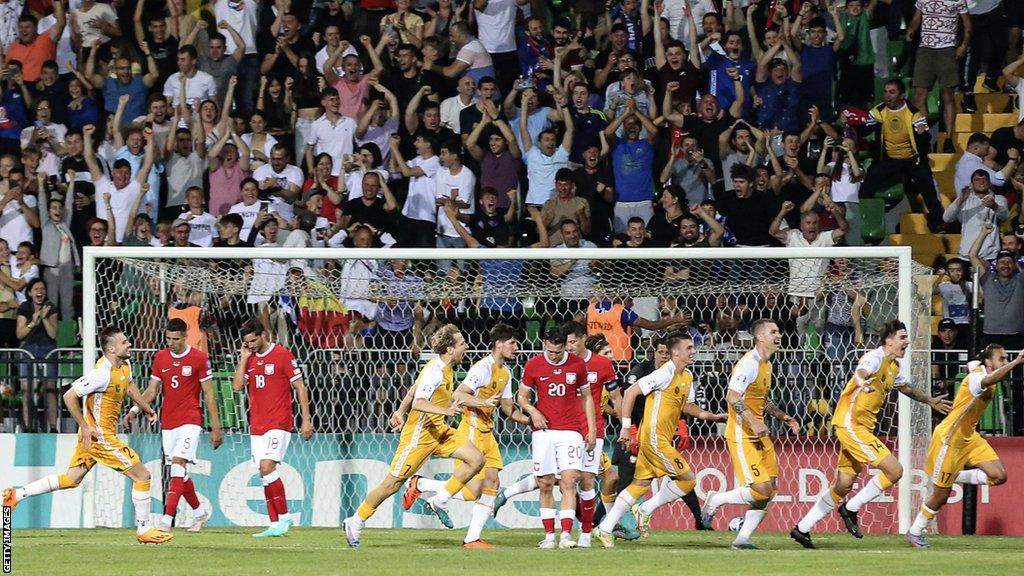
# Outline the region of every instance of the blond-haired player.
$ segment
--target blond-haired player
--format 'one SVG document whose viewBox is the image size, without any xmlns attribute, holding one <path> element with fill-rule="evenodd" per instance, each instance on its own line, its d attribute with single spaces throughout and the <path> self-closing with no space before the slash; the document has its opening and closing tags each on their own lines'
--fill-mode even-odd
<svg viewBox="0 0 1024 576">
<path fill-rule="evenodd" d="M 898 460 L 874 433 L 878 413 L 885 403 L 890 389 L 894 388 L 912 399 L 930 405 L 933 409 L 945 413 L 949 411 L 950 403 L 941 396 L 932 398 L 928 394 L 913 389 L 899 360 L 904 358 L 910 342 L 904 323 L 892 319 L 884 325 L 880 333 L 882 345 L 868 352 L 862 356 L 853 375 L 838 399 L 832 421 L 840 448 L 835 479 L 832 485 L 790 532 L 791 537 L 806 548 L 815 548 L 809 533 L 816 523 L 838 505 L 838 511 L 850 533 L 858 538 L 863 538 L 856 515 L 862 506 L 878 497 L 902 477 L 903 469 Z M 839 504 L 850 491 L 857 477 L 867 465 L 880 470 L 860 491 L 844 504 Z"/>
<path fill-rule="evenodd" d="M 622 404 L 622 414 L 630 414 L 636 398 L 642 395 L 647 396 L 643 420 L 637 436 L 639 448 L 633 482 L 617 496 L 614 504 L 593 534 L 606 548 L 615 546 L 612 531 L 620 518 L 628 511 L 632 511 L 641 534 L 648 533 L 650 517 L 654 510 L 683 496 L 693 490 L 696 484 L 694 473 L 680 453 L 676 450 L 673 440 L 681 414 L 711 421 L 725 421 L 728 416 L 712 414 L 696 406 L 692 373 L 686 368 L 692 363 L 696 350 L 689 334 L 677 333 L 665 337 L 665 343 L 671 354 L 670 360 L 653 372 L 634 383 L 625 392 Z M 636 505 L 636 501 L 648 491 L 653 480 L 662 476 L 669 477 L 656 494 L 641 505 Z M 622 427 L 619 440 L 627 449 L 631 441 L 630 427 L 632 423 L 630 416 L 621 416 Z"/>
<path fill-rule="evenodd" d="M 1024 363 L 1024 351 L 1020 351 L 1012 362 L 1003 346 L 991 343 L 979 355 L 979 359 L 968 364 L 969 374 L 961 384 L 949 413 L 934 430 L 924 471 L 931 479 L 932 491 L 921 507 L 915 520 L 907 534 L 908 541 L 915 547 L 928 547 L 923 531 L 948 499 L 953 483 L 999 485 L 1007 481 L 1007 472 L 998 456 L 989 444 L 976 430 L 978 422 L 996 393 L 995 385 L 1009 374 L 1011 370 Z"/>
<path fill-rule="evenodd" d="M 78 443 L 65 474 L 52 474 L 18 489 L 6 488 L 3 493 L 3 506 L 12 508 L 25 498 L 64 489 L 77 487 L 97 462 L 132 479 L 132 499 L 135 511 L 138 542 L 159 544 L 172 540 L 173 534 L 158 530 L 150 524 L 150 499 L 151 477 L 149 471 L 141 462 L 136 452 L 117 437 L 117 426 L 126 394 L 154 423 L 157 417 L 133 381 L 130 362 L 131 344 L 123 332 L 114 326 L 101 330 L 99 339 L 102 356 L 91 371 L 75 381 L 63 396 L 65 404 L 79 426 Z"/>
<path fill-rule="evenodd" d="M 759 319 L 751 326 L 755 344 L 753 349 L 746 353 L 734 367 L 731 374 L 726 395 L 728 418 L 725 435 L 738 487 L 726 492 L 709 492 L 702 511 L 702 522 L 709 527 L 714 514 L 723 504 L 745 504 L 749 506 L 738 534 L 732 545 L 735 549 L 758 549 L 749 539 L 766 514 L 767 507 L 776 494 L 778 470 L 776 454 L 764 418 L 765 414 L 780 420 L 797 433 L 800 429 L 800 423 L 780 410 L 769 398 L 772 376 L 771 356 L 781 347 L 781 333 L 776 323 L 769 319 Z"/>
<path fill-rule="evenodd" d="M 383 501 L 397 492 L 401 487 L 431 456 L 454 457 L 464 462 L 438 492 L 425 502 L 429 509 L 436 514 L 445 527 L 452 528 L 453 524 L 445 508 L 449 499 L 480 471 L 484 464 L 484 456 L 467 438 L 459 436 L 445 421 L 445 417 L 456 416 L 464 398 L 452 398 L 455 393 L 453 367 L 461 362 L 468 345 L 456 325 L 445 324 L 430 336 L 430 347 L 438 355 L 425 364 L 412 387 L 391 419 L 392 427 L 401 427 L 400 440 L 388 474 L 379 485 L 367 494 L 354 515 L 344 519 L 343 524 L 349 546 L 359 548 L 361 529 Z M 499 397 L 487 398 L 486 403 L 492 407 L 498 404 Z"/>
<path fill-rule="evenodd" d="M 508 325 L 499 323 L 490 330 L 492 353 L 474 363 L 455 393 L 463 407 L 462 417 L 457 433 L 460 438 L 473 444 L 484 456 L 484 467 L 452 498 L 475 501 L 470 522 L 464 542 L 465 548 L 494 548 L 481 539 L 482 530 L 491 512 L 499 486 L 499 473 L 504 465 L 497 441 L 493 433 L 494 399 L 498 399 L 498 406 L 505 415 L 520 424 L 529 425 L 531 420 L 514 405 L 512 390 L 512 375 L 506 363 L 513 360 L 518 350 L 519 344 L 517 331 Z M 403 507 L 408 511 L 416 500 L 427 493 L 436 493 L 442 491 L 446 482 L 414 475 L 410 479 L 402 500 Z M 464 465 L 459 461 L 455 461 L 455 470 Z"/>
</svg>

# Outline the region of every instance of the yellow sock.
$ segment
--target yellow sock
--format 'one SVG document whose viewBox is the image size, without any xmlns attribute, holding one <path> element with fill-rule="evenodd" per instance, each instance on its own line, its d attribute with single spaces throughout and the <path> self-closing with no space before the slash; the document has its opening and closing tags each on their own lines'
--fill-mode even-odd
<svg viewBox="0 0 1024 576">
<path fill-rule="evenodd" d="M 688 480 L 684 480 L 680 479 L 675 481 L 675 484 L 685 493 L 692 492 L 696 485 L 696 481 L 692 479 Z"/>
<path fill-rule="evenodd" d="M 763 494 L 757 491 L 758 490 L 751 489 L 751 495 L 755 500 L 756 502 L 760 502 L 769 501 L 773 496 L 771 493 L 767 494 Z"/>
<path fill-rule="evenodd" d="M 63 489 L 72 488 L 78 485 L 73 481 L 65 474 L 60 474 L 58 477 L 59 489 Z"/>
<path fill-rule="evenodd" d="M 922 504 L 920 510 L 921 514 L 930 521 L 934 519 L 938 511 L 934 511 L 928 508 L 926 505 Z"/>
<path fill-rule="evenodd" d="M 376 512 L 376 508 L 369 506 L 364 500 L 359 506 L 356 513 L 363 521 L 367 520 Z"/>
<path fill-rule="evenodd" d="M 878 475 L 879 480 L 879 484 L 883 491 L 887 490 L 893 486 L 893 482 L 883 473 Z"/>
<path fill-rule="evenodd" d="M 465 485 L 454 476 L 451 476 L 445 483 L 444 488 L 449 494 L 453 495 L 459 492 L 463 487 Z"/>
<path fill-rule="evenodd" d="M 836 492 L 834 488 L 832 488 L 829 492 L 833 502 L 837 503 L 837 504 L 843 501 L 843 496 L 842 496 Z"/>
<path fill-rule="evenodd" d="M 461 493 L 463 497 L 464 501 L 471 502 L 477 500 L 478 495 L 468 488 L 468 486 L 463 486 L 461 489 Z"/>
<path fill-rule="evenodd" d="M 142 482 L 133 482 L 133 491 L 142 492 L 148 494 L 151 488 L 151 480 L 147 480 Z M 63 480 L 60 481 L 63 482 Z"/>
<path fill-rule="evenodd" d="M 642 486 L 635 484 L 631 484 L 625 489 L 635 500 L 639 500 L 645 494 L 649 491 L 649 486 Z"/>
<path fill-rule="evenodd" d="M 616 494 L 606 494 L 602 493 L 601 498 L 602 502 L 606 505 L 613 505 L 616 499 Z"/>
</svg>

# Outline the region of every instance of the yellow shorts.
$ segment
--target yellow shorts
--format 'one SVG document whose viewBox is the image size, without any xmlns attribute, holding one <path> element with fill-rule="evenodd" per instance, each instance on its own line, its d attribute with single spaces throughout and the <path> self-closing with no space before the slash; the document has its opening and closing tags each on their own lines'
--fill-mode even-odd
<svg viewBox="0 0 1024 576">
<path fill-rule="evenodd" d="M 998 456 L 986 440 L 976 432 L 964 443 L 959 441 L 956 445 L 944 444 L 941 438 L 934 437 L 930 445 L 924 470 L 935 486 L 943 488 L 951 488 L 959 472 L 968 466 L 973 466 L 983 462 L 997 460 Z"/>
<path fill-rule="evenodd" d="M 605 471 L 606 471 L 612 467 L 612 463 L 611 460 L 606 453 L 602 451 L 600 460 L 599 475 L 603 475 Z"/>
<path fill-rule="evenodd" d="M 99 440 L 94 440 L 89 450 L 84 449 L 80 440 L 76 447 L 69 464 L 69 468 L 83 467 L 88 471 L 97 463 L 122 473 L 141 461 L 136 452 L 113 433 L 105 432 Z"/>
<path fill-rule="evenodd" d="M 491 431 L 482 432 L 468 425 L 460 425 L 457 431 L 457 435 L 460 444 L 469 442 L 479 450 L 484 455 L 485 461 L 484 466 L 477 474 L 474 478 L 484 478 L 486 468 L 491 468 L 499 470 L 503 469 L 503 462 L 497 441 Z M 464 464 L 461 460 L 456 459 L 452 469 L 457 469 Z"/>
<path fill-rule="evenodd" d="M 747 485 L 767 482 L 778 476 L 778 469 L 776 453 L 770 437 L 754 438 L 741 437 L 735 439 L 727 437 L 727 444 L 738 485 Z"/>
<path fill-rule="evenodd" d="M 429 429 L 420 424 L 407 424 L 402 431 L 397 449 L 390 466 L 389 473 L 396 478 L 403 480 L 407 479 L 417 472 L 422 465 L 432 456 L 449 457 L 465 442 L 464 438 L 459 438 L 456 430 L 446 425 Z"/>
<path fill-rule="evenodd" d="M 691 469 L 686 461 L 670 442 L 658 442 L 655 446 L 645 442 L 640 445 L 635 466 L 634 479 L 651 479 L 663 476 L 674 478 L 680 477 Z"/>
<path fill-rule="evenodd" d="M 849 428 L 838 426 L 835 431 L 840 447 L 837 464 L 838 471 L 846 474 L 857 475 L 864 469 L 865 465 L 876 466 L 892 453 L 884 443 L 875 436 L 872 431 L 864 427 L 856 426 Z"/>
</svg>

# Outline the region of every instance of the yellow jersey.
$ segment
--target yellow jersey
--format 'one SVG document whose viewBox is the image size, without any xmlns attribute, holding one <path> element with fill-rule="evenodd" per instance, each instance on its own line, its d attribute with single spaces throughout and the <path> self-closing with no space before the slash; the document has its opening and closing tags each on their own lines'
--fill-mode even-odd
<svg viewBox="0 0 1024 576">
<path fill-rule="evenodd" d="M 87 423 L 101 432 L 116 435 L 117 425 L 121 414 L 124 398 L 132 379 L 131 365 L 125 360 L 120 367 L 114 368 L 106 357 L 101 357 L 91 371 L 72 383 L 72 388 L 82 401 L 83 415 Z"/>
<path fill-rule="evenodd" d="M 838 399 L 832 422 L 834 426 L 847 428 L 858 426 L 873 430 L 875 426 L 878 413 L 888 397 L 889 390 L 894 387 L 899 388 L 905 386 L 909 381 L 900 364 L 895 358 L 889 359 L 884 356 L 883 348 L 879 347 L 864 354 L 857 365 L 857 371 L 862 370 L 869 374 L 866 388 L 858 385 L 856 378 L 851 378 Z"/>
<path fill-rule="evenodd" d="M 678 425 L 682 409 L 686 402 L 695 402 L 695 390 L 693 386 L 693 374 L 687 369 L 679 373 L 671 360 L 650 374 L 640 379 L 635 383 L 647 398 L 644 408 L 644 415 L 638 433 L 639 442 L 653 446 L 666 443 L 672 444 Z"/>
<path fill-rule="evenodd" d="M 914 126 L 923 125 L 927 128 L 927 121 L 924 115 L 909 103 L 905 102 L 903 106 L 895 110 L 890 109 L 884 103 L 877 106 L 870 111 L 866 126 L 870 127 L 877 124 L 881 124 L 881 136 L 884 155 L 894 159 L 909 159 L 915 157 L 918 153 Z"/>
<path fill-rule="evenodd" d="M 507 366 L 499 365 L 491 353 L 482 359 L 473 364 L 462 383 L 473 391 L 475 396 L 481 399 L 487 399 L 499 394 L 502 399 L 512 399 L 511 372 Z M 490 432 L 493 427 L 493 417 L 494 407 L 479 408 L 466 406 L 463 410 L 463 421 L 480 432 Z"/>
<path fill-rule="evenodd" d="M 771 388 L 772 367 L 769 361 L 762 358 L 756 349 L 751 349 L 734 366 L 729 380 L 728 389 L 741 393 L 748 410 L 752 411 L 757 420 L 763 422 L 765 405 Z M 734 439 L 742 437 L 757 438 L 750 428 L 746 421 L 737 416 L 731 403 L 728 407 L 728 418 L 726 430 L 726 438 Z"/>
<path fill-rule="evenodd" d="M 934 430 L 933 437 L 942 438 L 943 444 L 955 445 L 959 443 L 966 443 L 975 432 L 976 427 L 980 419 L 996 392 L 996 385 L 986 387 L 982 386 L 982 380 L 988 373 L 983 364 L 977 362 L 977 366 L 970 366 L 971 371 L 961 384 L 954 400 L 952 409 Z"/>
<path fill-rule="evenodd" d="M 426 363 L 416 378 L 414 398 L 419 399 L 425 399 L 439 407 L 446 408 L 450 406 L 454 389 L 454 378 L 452 368 L 439 358 L 435 357 Z M 413 425 L 422 421 L 423 427 L 432 432 L 446 428 L 445 417 L 439 414 L 428 414 L 415 410 L 411 410 L 405 426 Z"/>
</svg>

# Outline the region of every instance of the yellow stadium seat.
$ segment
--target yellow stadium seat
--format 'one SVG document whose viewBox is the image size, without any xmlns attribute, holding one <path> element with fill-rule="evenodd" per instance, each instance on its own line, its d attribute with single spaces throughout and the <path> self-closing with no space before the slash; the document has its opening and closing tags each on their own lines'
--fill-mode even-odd
<svg viewBox="0 0 1024 576">
<path fill-rule="evenodd" d="M 941 196 L 952 199 L 956 197 L 956 191 L 954 188 L 955 170 L 951 167 L 940 172 L 933 172 L 933 175 L 936 181 L 940 195 Z"/>
<path fill-rule="evenodd" d="M 1019 116 L 1015 113 L 988 113 L 982 115 L 982 131 L 989 134 L 999 128 L 1012 126 L 1016 124 Z"/>
<path fill-rule="evenodd" d="M 937 315 L 941 315 L 943 310 L 943 301 L 941 295 L 933 295 L 932 298 L 932 312 L 931 312 L 933 316 Z"/>
<path fill-rule="evenodd" d="M 961 154 L 951 153 L 930 153 L 929 158 L 932 171 L 936 173 L 954 169 L 957 162 L 961 156 Z"/>
<path fill-rule="evenodd" d="M 938 335 L 938 325 L 942 318 L 941 315 L 933 315 L 931 318 L 931 331 L 932 335 Z"/>
<path fill-rule="evenodd" d="M 962 153 L 966 150 L 966 146 L 971 134 L 969 131 L 964 133 L 955 133 L 955 139 L 954 144 L 956 151 Z"/>
<path fill-rule="evenodd" d="M 910 234 L 902 233 L 900 234 L 894 234 L 889 236 L 890 243 L 896 245 L 911 246 L 914 259 L 925 266 L 933 267 L 938 256 L 946 252 L 945 244 L 940 236 L 929 234 Z"/>
<path fill-rule="evenodd" d="M 946 253 L 957 253 L 960 248 L 960 243 L 962 238 L 961 234 L 942 234 L 941 237 L 946 247 Z"/>
<path fill-rule="evenodd" d="M 918 213 L 906 213 L 901 217 L 899 229 L 901 234 L 929 234 L 926 215 Z"/>
<path fill-rule="evenodd" d="M 959 133 L 964 132 L 970 132 L 981 131 L 983 122 L 981 114 L 961 113 L 957 113 L 955 119 L 955 132 Z"/>
</svg>

